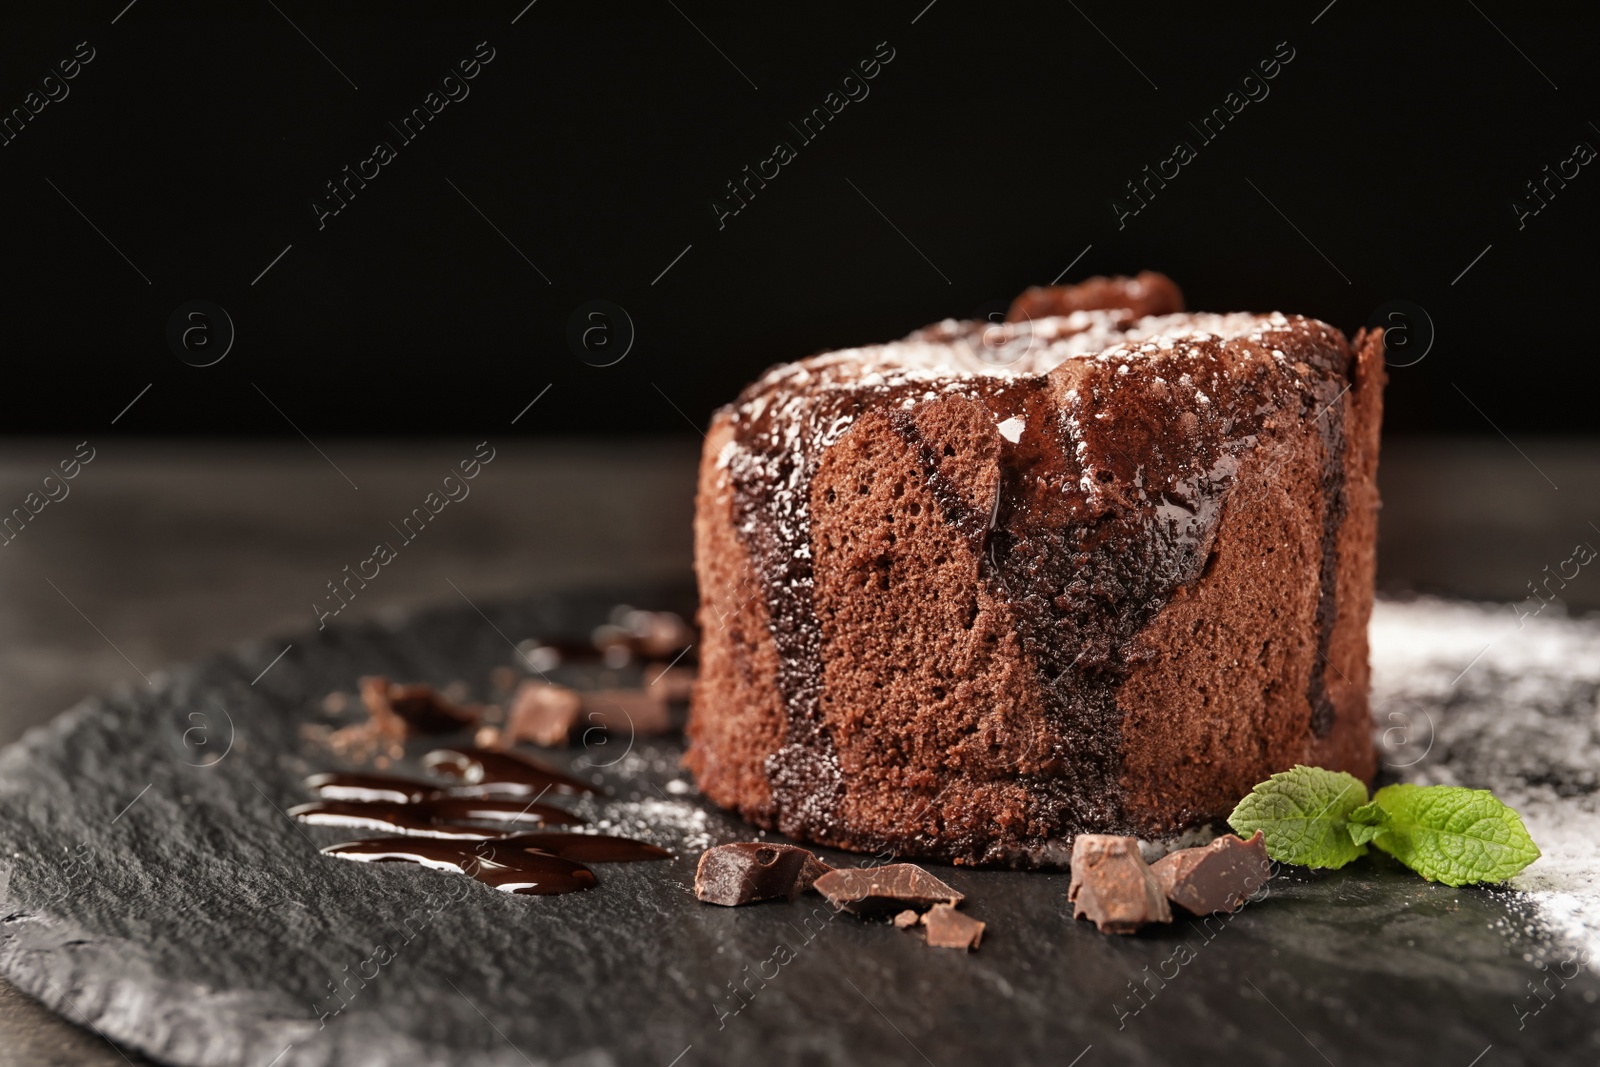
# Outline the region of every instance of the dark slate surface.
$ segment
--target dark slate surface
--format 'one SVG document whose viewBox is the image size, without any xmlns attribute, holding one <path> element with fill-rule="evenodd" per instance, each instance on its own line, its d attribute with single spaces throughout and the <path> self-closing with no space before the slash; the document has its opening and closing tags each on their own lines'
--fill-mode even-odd
<svg viewBox="0 0 1600 1067">
<path fill-rule="evenodd" d="M 288 640 L 263 644 L 152 680 L 154 685 L 81 705 L 0 754 L 0 972 L 59 1012 L 157 1060 L 186 1065 L 473 1064 L 938 1063 L 1162 1064 L 1186 1062 L 1503 1065 L 1597 1062 L 1593 978 L 1584 974 L 1521 1031 L 1513 1006 L 1562 950 L 1508 891 L 1438 887 L 1377 860 L 1341 872 L 1280 875 L 1266 899 L 1210 931 L 1188 922 L 1132 939 L 1105 937 L 1069 917 L 1065 875 L 936 869 L 990 926 L 978 954 L 929 949 L 917 935 L 832 914 L 818 898 L 730 910 L 698 905 L 689 889 L 700 844 L 748 838 L 742 823 L 704 808 L 683 788 L 676 742 L 616 739 L 571 754 L 614 793 L 585 810 L 681 851 L 672 863 L 601 866 L 599 890 L 555 899 L 511 897 L 455 876 L 396 865 L 370 867 L 323 858 L 313 848 L 352 835 L 291 824 L 280 810 L 306 798 L 299 781 L 334 761 L 300 736 L 301 723 L 326 721 L 318 702 L 368 672 L 441 684 L 463 678 L 485 697 L 489 670 L 518 661 L 510 640 L 585 631 L 616 598 L 599 595 L 433 613 L 398 628 L 340 628 L 294 638 L 294 648 L 253 686 L 251 682 Z M 364 970 L 380 941 L 394 953 L 335 1015 L 331 984 Z M 634 602 L 673 607 L 671 593 Z M 748 982 L 742 1011 L 730 985 Z"/>
</svg>

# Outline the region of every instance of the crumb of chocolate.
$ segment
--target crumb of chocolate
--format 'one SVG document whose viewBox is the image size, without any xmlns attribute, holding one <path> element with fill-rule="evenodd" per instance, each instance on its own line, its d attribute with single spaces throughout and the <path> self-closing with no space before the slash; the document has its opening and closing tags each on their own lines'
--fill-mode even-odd
<svg viewBox="0 0 1600 1067">
<path fill-rule="evenodd" d="M 903 929 L 917 925 L 921 920 L 921 915 L 916 911 L 911 909 L 907 909 L 895 915 L 893 922 L 896 927 Z"/>
<path fill-rule="evenodd" d="M 927 944 L 934 947 L 974 950 L 979 947 L 986 924 L 960 912 L 952 904 L 940 903 L 932 906 L 920 919 L 926 929 Z"/>
</svg>

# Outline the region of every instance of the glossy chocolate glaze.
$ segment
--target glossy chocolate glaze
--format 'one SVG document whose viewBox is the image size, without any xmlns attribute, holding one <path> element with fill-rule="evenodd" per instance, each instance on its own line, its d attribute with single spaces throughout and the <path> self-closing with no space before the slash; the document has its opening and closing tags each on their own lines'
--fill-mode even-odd
<svg viewBox="0 0 1600 1067">
<path fill-rule="evenodd" d="M 359 862 L 407 862 L 468 875 L 501 891 L 529 895 L 553 895 L 589 890 L 597 884 L 596 876 L 581 862 L 549 853 L 508 846 L 502 841 L 482 842 L 475 846 L 436 840 L 400 837 L 375 839 L 339 844 L 323 849 L 324 854 Z"/>
<path fill-rule="evenodd" d="M 1117 758 L 1121 722 L 1115 694 L 1133 666 L 1133 639 L 1177 592 L 1203 575 L 1223 510 L 1244 456 L 1331 407 L 1319 423 L 1326 450 L 1322 588 L 1318 616 L 1324 660 L 1335 614 L 1335 537 L 1342 514 L 1343 408 L 1338 406 L 1350 353 L 1341 335 L 1319 322 L 1282 316 L 1171 316 L 1137 321 L 1120 312 L 1079 312 L 1064 318 L 994 328 L 982 323 L 942 323 L 893 345 L 829 354 L 771 370 L 728 408 L 735 440 L 720 458 L 732 477 L 735 518 L 762 585 L 779 663 L 777 681 L 786 711 L 786 744 L 769 758 L 766 769 L 779 830 L 827 842 L 843 788 L 835 747 L 819 711 L 821 632 L 813 607 L 809 488 L 821 456 L 865 411 L 886 411 L 899 435 L 922 451 L 924 472 L 950 523 L 981 557 L 980 575 L 992 595 L 1009 602 L 1063 741 L 1048 772 L 1027 779 L 1039 822 L 1063 834 L 1122 826 Z M 1029 431 L 1002 446 L 1001 492 L 986 514 L 975 510 L 939 475 L 940 459 L 923 442 L 916 418 L 922 404 L 958 396 L 985 404 L 997 421 L 1020 417 Z M 1325 734 L 1332 715 L 1319 670 L 1313 671 L 1311 731 Z M 1138 364 L 1139 373 L 1113 378 L 1089 362 Z"/>
<path fill-rule="evenodd" d="M 496 837 L 538 825 L 580 825 L 586 820 L 570 812 L 548 805 L 527 803 L 519 799 L 456 797 L 445 796 L 413 802 L 320 800 L 288 809 L 289 817 L 306 824 L 383 830 L 416 836 L 461 839 Z M 494 829 L 475 828 L 472 823 L 494 823 Z"/>
<path fill-rule="evenodd" d="M 311 776 L 306 786 L 325 798 L 289 809 L 289 816 L 306 824 L 377 829 L 401 835 L 343 843 L 323 849 L 325 854 L 359 862 L 406 862 L 464 874 L 503 891 L 532 895 L 548 895 L 587 890 L 598 882 L 585 863 L 646 861 L 672 858 L 672 853 L 649 843 L 618 836 L 560 832 L 529 832 L 529 827 L 582 824 L 585 819 L 559 808 L 515 798 L 453 795 L 445 787 L 385 774 L 337 772 Z M 432 752 L 434 765 L 446 765 L 475 782 L 471 788 L 494 784 L 539 785 L 542 794 L 560 774 L 519 758 L 495 759 L 506 754 L 469 749 Z"/>
<path fill-rule="evenodd" d="M 641 862 L 675 858 L 668 850 L 646 842 L 620 836 L 574 832 L 555 832 L 551 833 L 526 833 L 497 839 L 492 843 L 496 849 L 527 849 L 585 863 Z"/>
<path fill-rule="evenodd" d="M 420 762 L 430 771 L 459 779 L 462 784 L 484 794 L 523 796 L 551 792 L 559 794 L 596 795 L 600 790 L 545 763 L 512 752 L 471 747 L 437 749 L 425 755 Z"/>
<path fill-rule="evenodd" d="M 441 785 L 388 775 L 347 772 L 332 772 L 309 776 L 304 785 L 320 799 L 346 801 L 382 801 L 392 803 L 411 803 L 446 795 L 446 788 Z"/>
</svg>

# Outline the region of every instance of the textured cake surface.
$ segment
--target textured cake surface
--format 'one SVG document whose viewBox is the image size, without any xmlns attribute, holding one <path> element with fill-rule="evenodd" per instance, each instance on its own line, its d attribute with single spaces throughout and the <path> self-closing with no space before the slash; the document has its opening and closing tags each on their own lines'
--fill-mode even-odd
<svg viewBox="0 0 1600 1067">
<path fill-rule="evenodd" d="M 1136 308 L 1082 309 L 1084 300 L 1116 300 L 1072 287 L 1031 306 L 1079 310 L 1000 324 L 945 321 L 892 344 L 828 353 L 773 368 L 713 418 L 703 457 L 695 523 L 703 665 L 690 716 L 688 762 L 704 794 L 767 828 L 835 846 L 976 863 L 1062 864 L 1077 832 L 1164 835 L 1223 816 L 1256 781 L 1301 761 L 1372 776 L 1368 719 L 1366 625 L 1371 606 L 1377 497 L 1374 483 L 1383 376 L 1380 338 L 1360 335 L 1353 346 L 1324 322 L 1278 314 L 1136 316 Z"/>
</svg>

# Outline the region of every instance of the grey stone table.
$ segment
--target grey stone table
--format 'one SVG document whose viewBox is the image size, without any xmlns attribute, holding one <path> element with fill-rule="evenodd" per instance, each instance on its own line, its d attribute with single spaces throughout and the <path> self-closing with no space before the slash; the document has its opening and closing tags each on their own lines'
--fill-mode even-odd
<svg viewBox="0 0 1600 1067">
<path fill-rule="evenodd" d="M 343 475 L 304 444 L 226 445 L 209 442 L 132 443 L 101 441 L 66 497 L 47 506 L 0 555 L 0 742 L 11 741 L 87 695 L 134 682 L 163 667 L 276 634 L 315 625 L 312 605 L 346 564 L 354 564 L 473 447 L 473 442 L 416 444 L 322 442 Z M 393 618 L 418 608 L 470 598 L 491 600 L 590 584 L 645 585 L 687 578 L 695 440 L 624 443 L 503 443 L 466 500 L 453 504 L 341 615 L 341 621 Z M 1381 472 L 1385 497 L 1379 581 L 1389 590 L 1433 590 L 1482 599 L 1517 600 L 1580 540 L 1599 539 L 1590 505 L 1600 497 L 1600 445 L 1590 442 L 1519 442 L 1526 457 L 1499 439 L 1387 443 Z M 136 1060 L 0 984 L 0 1063 L 117 1063 Z M 77 442 L 13 442 L 0 449 L 0 501 L 18 504 Z M 1586 573 L 1562 591 L 1569 608 L 1600 607 L 1600 581 Z"/>
</svg>

